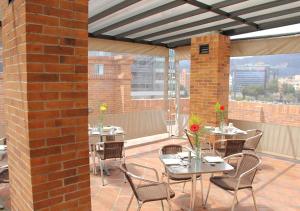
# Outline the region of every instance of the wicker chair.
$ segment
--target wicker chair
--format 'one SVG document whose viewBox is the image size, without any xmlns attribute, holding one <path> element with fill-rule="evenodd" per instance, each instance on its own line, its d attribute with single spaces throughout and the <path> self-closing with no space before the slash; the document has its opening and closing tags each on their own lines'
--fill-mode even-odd
<svg viewBox="0 0 300 211">
<path fill-rule="evenodd" d="M 159 178 L 158 173 L 156 169 L 144 166 L 137 164 L 128 164 L 126 165 L 125 163 L 120 166 L 121 171 L 125 174 L 125 176 L 129 183 L 132 189 L 133 193 L 130 199 L 129 203 L 127 207 L 127 211 L 128 211 L 132 202 L 134 196 L 135 196 L 138 202 L 138 206 L 137 211 L 139 211 L 144 203 L 155 201 L 161 201 L 161 205 L 163 210 L 164 210 L 163 200 L 167 200 L 169 206 L 169 210 L 172 210 L 170 199 L 174 197 L 175 193 L 173 192 L 168 184 L 163 182 L 159 182 Z M 153 171 L 154 172 L 156 177 L 156 181 L 150 180 L 136 175 L 131 172 L 130 173 L 126 167 L 131 166 L 144 169 Z M 133 180 L 137 180 L 140 184 L 136 185 Z"/>
<path fill-rule="evenodd" d="M 200 144 L 201 146 L 201 150 L 208 151 L 210 152 L 212 149 L 211 144 L 208 139 L 204 138 L 199 139 L 201 140 Z M 190 132 L 188 129 L 184 129 L 184 132 L 187 137 L 191 147 L 193 148 L 191 149 L 195 149 L 195 146 L 194 135 L 190 133 Z"/>
<path fill-rule="evenodd" d="M 123 158 L 125 157 L 124 152 L 124 142 L 122 141 L 113 141 L 111 142 L 103 142 L 96 147 L 96 151 L 99 162 L 101 174 L 102 182 L 103 187 L 104 185 L 104 171 L 103 173 L 104 164 L 105 160 L 110 159 L 119 159 L 122 161 Z"/>
<path fill-rule="evenodd" d="M 0 184 L 3 183 L 9 183 L 9 176 L 8 165 L 3 165 L 5 166 L 1 166 L 0 169 Z M 0 203 L 0 209 L 4 209 L 5 208 L 3 204 L 2 206 Z"/>
<path fill-rule="evenodd" d="M 232 155 L 225 158 L 224 159 L 226 160 L 234 158 L 238 158 L 242 157 L 237 168 L 237 170 L 233 176 L 223 175 L 225 176 L 211 176 L 206 199 L 205 201 L 205 205 L 206 205 L 210 189 L 211 183 L 212 183 L 226 191 L 233 191 L 234 193 L 234 198 L 232 204 L 231 211 L 233 211 L 235 206 L 235 202 L 237 201 L 237 194 L 238 190 L 245 189 L 249 189 L 251 190 L 255 209 L 257 211 L 256 201 L 255 198 L 252 184 L 257 170 L 259 166 L 261 163 L 261 161 L 258 156 L 257 156 L 252 153 L 237 153 L 239 154 Z"/>
<path fill-rule="evenodd" d="M 5 137 L 1 137 L 3 138 L 0 138 L 0 145 L 6 145 L 7 143 L 7 139 Z"/>
<path fill-rule="evenodd" d="M 263 132 L 262 131 L 257 129 L 252 129 L 254 130 L 247 130 L 247 134 L 253 134 L 254 132 L 254 136 L 251 136 L 247 138 L 244 145 L 243 150 L 250 151 L 256 152 L 255 151 L 260 141 L 263 134 Z"/>
<path fill-rule="evenodd" d="M 233 154 L 240 153 L 242 152 L 244 146 L 245 140 L 241 139 L 229 139 L 227 140 L 223 140 L 215 142 L 214 146 L 215 152 L 218 155 L 222 157 L 226 157 Z M 223 144 L 224 146 L 224 147 L 222 146 Z"/>
<path fill-rule="evenodd" d="M 184 193 L 184 189 L 187 181 L 188 182 L 191 181 L 191 177 L 168 174 L 166 170 L 162 173 L 162 181 L 164 177 L 166 177 L 168 178 L 168 182 L 169 185 L 173 184 L 184 183 L 182 192 L 183 191 Z M 176 154 L 183 151 L 184 146 L 173 144 L 169 144 L 171 145 L 166 145 L 162 147 L 159 151 L 159 155 L 174 154 Z M 197 178 L 198 180 L 199 178 L 201 182 L 201 186 L 202 188 L 202 184 L 201 175 L 198 175 Z M 169 181 L 170 180 L 172 180 L 172 182 Z"/>
</svg>

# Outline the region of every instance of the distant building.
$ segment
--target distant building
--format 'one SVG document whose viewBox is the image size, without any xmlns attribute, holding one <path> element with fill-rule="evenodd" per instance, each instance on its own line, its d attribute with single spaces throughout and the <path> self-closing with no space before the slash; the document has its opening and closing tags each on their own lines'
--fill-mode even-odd
<svg viewBox="0 0 300 211">
<path fill-rule="evenodd" d="M 266 89 L 267 82 L 272 79 L 276 79 L 277 77 L 277 69 L 263 63 L 264 64 L 251 64 L 239 65 L 233 66 L 231 70 L 232 84 L 232 91 L 235 92 L 241 92 L 241 91 L 244 87 L 256 85 L 265 87 Z"/>
<path fill-rule="evenodd" d="M 278 79 L 278 81 L 280 85 L 284 84 L 288 84 L 292 85 L 295 89 L 296 90 L 300 90 L 300 75 L 294 75 L 296 76 L 282 78 Z"/>
<path fill-rule="evenodd" d="M 134 57 L 134 62 L 131 69 L 132 77 L 132 81 L 131 86 L 132 90 L 131 95 L 134 98 L 163 98 L 164 82 L 164 63 L 165 59 L 163 57 L 143 56 L 138 55 Z"/>
</svg>

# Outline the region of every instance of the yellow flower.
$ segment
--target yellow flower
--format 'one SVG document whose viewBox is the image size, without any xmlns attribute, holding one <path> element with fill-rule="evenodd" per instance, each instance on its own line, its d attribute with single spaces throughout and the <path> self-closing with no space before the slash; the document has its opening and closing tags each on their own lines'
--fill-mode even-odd
<svg viewBox="0 0 300 211">
<path fill-rule="evenodd" d="M 194 114 L 192 114 L 189 119 L 189 126 L 194 125 L 201 125 L 202 121 L 201 121 L 200 117 Z"/>
<path fill-rule="evenodd" d="M 107 104 L 104 103 L 100 105 L 100 111 L 103 112 L 107 110 Z"/>
</svg>

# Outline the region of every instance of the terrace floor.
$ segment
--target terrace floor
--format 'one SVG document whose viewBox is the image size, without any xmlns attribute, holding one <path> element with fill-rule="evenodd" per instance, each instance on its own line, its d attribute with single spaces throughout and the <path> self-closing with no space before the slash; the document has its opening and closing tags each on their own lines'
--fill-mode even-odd
<svg viewBox="0 0 300 211">
<path fill-rule="evenodd" d="M 258 172 L 254 182 L 255 193 L 258 206 L 258 210 L 269 211 L 293 211 L 300 210 L 300 163 L 296 162 L 273 158 L 266 156 L 262 156 L 263 163 L 262 170 Z M 116 161 L 109 161 L 106 163 L 110 170 L 111 176 L 105 178 L 107 185 L 102 186 L 100 176 L 91 175 L 91 184 L 92 206 L 92 211 L 125 211 L 129 201 L 130 196 L 132 192 L 128 184 L 124 182 L 124 178 L 117 166 L 120 162 Z M 180 140 L 170 140 L 133 148 L 126 150 L 126 163 L 134 162 L 156 168 L 161 173 L 162 165 L 158 158 L 158 150 L 161 146 L 172 143 L 186 144 L 186 141 Z M 213 185 L 210 194 L 208 201 L 207 209 L 203 209 L 200 205 L 200 185 L 197 183 L 197 196 L 196 205 L 197 211 L 206 210 L 221 211 L 230 210 L 232 199 L 231 195 Z M 190 185 L 187 183 L 184 194 L 182 191 L 182 184 L 172 185 L 172 189 L 175 191 L 176 195 L 172 202 L 173 211 L 180 211 L 184 208 L 188 208 L 189 200 Z M 236 210 L 243 211 L 254 210 L 250 191 L 243 190 L 238 193 L 239 204 L 236 206 Z M 5 210 L 9 210 L 9 184 L 0 184 L 0 203 L 5 204 L 6 208 Z M 161 210 L 160 202 L 145 203 L 141 211 L 154 211 Z M 209 175 L 204 175 L 204 194 L 207 190 Z M 136 201 L 134 200 L 130 210 L 136 210 Z M 151 174 L 145 172 L 145 176 L 151 178 Z M 166 209 L 168 203 L 164 203 Z"/>
<path fill-rule="evenodd" d="M 254 183 L 256 198 L 259 210 L 270 211 L 293 211 L 300 210 L 300 163 L 263 156 L 262 170 L 257 173 Z M 108 185 L 102 186 L 100 176 L 91 175 L 92 210 L 107 211 L 125 211 L 129 201 L 132 192 L 128 184 L 124 182 L 124 178 L 120 170 L 112 166 L 117 166 L 120 162 L 112 161 L 107 163 L 107 167 L 111 166 L 111 176 L 104 178 Z M 169 140 L 126 150 L 126 163 L 134 162 L 156 168 L 160 173 L 163 167 L 158 157 L 158 149 L 162 146 L 171 143 L 176 143 L 185 144 L 187 141 L 177 140 Z M 207 209 L 203 209 L 200 204 L 201 197 L 200 184 L 197 184 L 197 194 L 196 205 L 197 211 L 206 210 L 222 211 L 230 210 L 232 200 L 232 196 L 226 192 L 212 185 L 212 187 L 208 201 Z M 189 206 L 189 198 L 190 186 L 188 183 L 183 194 L 181 184 L 171 186 L 177 195 L 172 200 L 172 206 L 174 211 L 180 211 Z M 251 196 L 251 192 L 247 190 L 243 190 L 238 193 L 239 204 L 235 208 L 241 211 L 254 210 L 253 203 Z M 160 202 L 152 202 L 143 205 L 142 211 L 152 211 L 161 210 Z M 204 175 L 204 194 L 207 191 L 209 175 Z M 136 200 L 134 200 L 130 210 L 136 210 Z M 150 173 L 145 173 L 145 175 L 150 176 Z M 168 205 L 164 203 L 166 209 Z"/>
</svg>

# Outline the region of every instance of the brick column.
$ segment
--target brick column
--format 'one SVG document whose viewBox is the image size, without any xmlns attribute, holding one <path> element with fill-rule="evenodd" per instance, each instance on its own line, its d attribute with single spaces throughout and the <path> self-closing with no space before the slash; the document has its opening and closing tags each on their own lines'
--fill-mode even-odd
<svg viewBox="0 0 300 211">
<path fill-rule="evenodd" d="M 191 49 L 191 64 L 190 87 L 190 112 L 199 115 L 205 123 L 214 125 L 218 124 L 214 108 L 214 103 L 219 102 L 228 108 L 229 87 L 229 75 L 230 53 L 230 42 L 229 37 L 215 33 L 192 38 Z M 199 49 L 200 45 L 205 45 L 209 45 L 209 54 L 200 54 Z"/>
<path fill-rule="evenodd" d="M 88 4 L 87 0 L 76 1 L 60 0 L 41 1 L 15 0 L 9 5 L 7 0 L 0 0 L 3 11 L 3 46 L 5 93 L 6 100 L 8 148 L 12 210 L 26 211 L 33 210 L 91 210 L 87 130 L 88 118 L 87 54 L 88 38 L 87 32 Z"/>
</svg>

